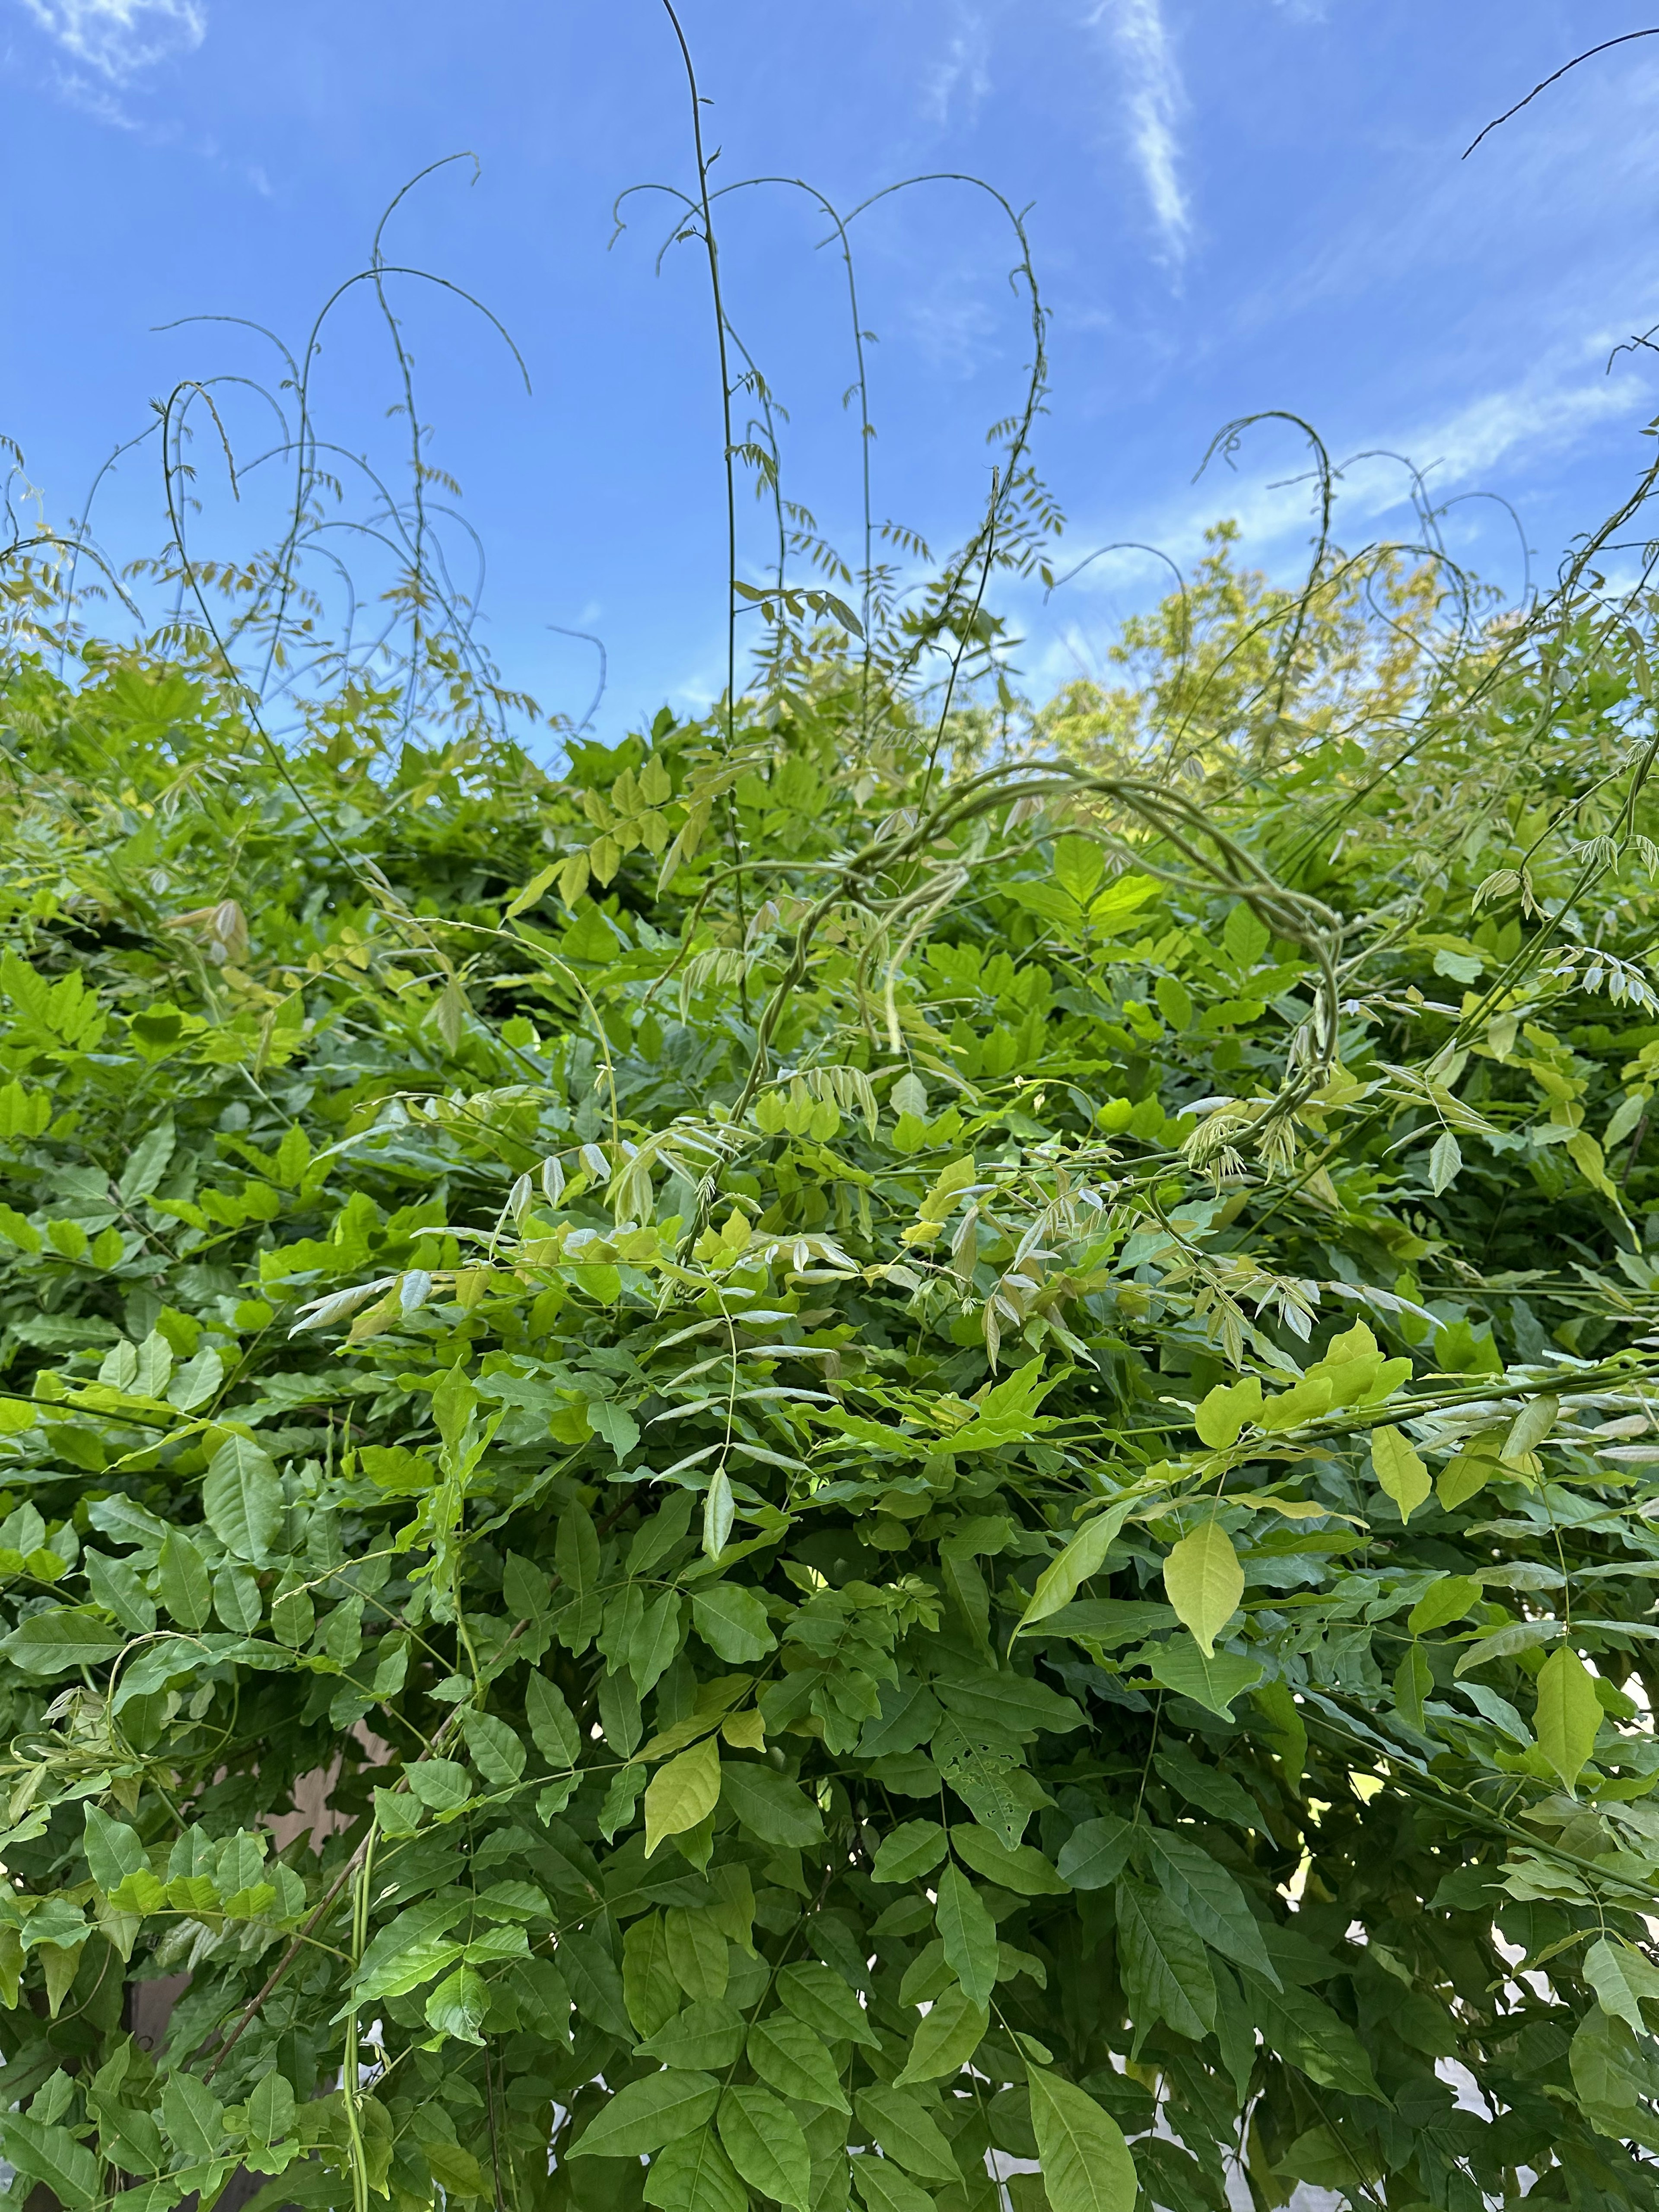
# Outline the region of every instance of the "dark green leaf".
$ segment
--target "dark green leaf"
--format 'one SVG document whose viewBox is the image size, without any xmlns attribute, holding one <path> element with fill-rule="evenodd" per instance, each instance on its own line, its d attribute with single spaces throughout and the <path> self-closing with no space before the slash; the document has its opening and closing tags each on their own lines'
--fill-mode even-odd
<svg viewBox="0 0 1659 2212">
<path fill-rule="evenodd" d="M 699 2071 L 666 2069 L 628 2084 L 617 2091 L 572 2147 L 567 2155 L 635 2158 L 705 2126 L 720 2100 L 720 2086 L 712 2076 Z"/>
<path fill-rule="evenodd" d="M 790 2100 L 817 2104 L 845 2112 L 851 2111 L 823 2035 L 789 2012 L 774 2013 L 750 2028 L 747 2041 L 747 2058 L 756 2074 Z"/>
<path fill-rule="evenodd" d="M 741 2085 L 726 2089 L 719 2100 L 718 2125 L 720 2142 L 738 2173 L 764 2197 L 799 2212 L 809 2212 L 811 2159 L 799 2124 L 785 2104 L 763 2087 Z"/>
</svg>

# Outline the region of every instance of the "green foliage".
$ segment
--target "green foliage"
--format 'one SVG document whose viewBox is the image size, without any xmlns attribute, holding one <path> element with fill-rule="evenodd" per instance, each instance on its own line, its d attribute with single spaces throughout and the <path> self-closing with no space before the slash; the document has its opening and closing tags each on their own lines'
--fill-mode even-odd
<svg viewBox="0 0 1659 2212">
<path fill-rule="evenodd" d="M 554 2212 L 1224 2212 L 1239 2173 L 1264 2212 L 1308 2184 L 1416 2211 L 1650 2206 L 1659 2121 L 1654 1622 L 1659 1008 L 1641 963 L 1654 935 L 1652 602 L 1603 605 L 1590 543 L 1547 607 L 1483 627 L 1443 557 L 1317 550 L 1299 592 L 1235 570 L 1231 535 L 1114 652 L 1133 684 L 1022 714 L 986 590 L 995 570 L 1043 577 L 1057 519 L 1027 452 L 1043 380 L 1043 315 L 1014 217 L 1034 356 L 981 527 L 918 598 L 866 546 L 854 577 L 778 492 L 777 414 L 750 363 L 751 435 L 725 447 L 775 499 L 776 580 L 729 590 L 763 624 L 754 696 L 538 767 L 440 574 L 412 392 L 410 501 L 376 510 L 398 560 L 387 646 L 327 641 L 297 576 L 334 524 L 300 363 L 295 512 L 275 555 L 219 573 L 186 556 L 178 526 L 191 385 L 161 418 L 180 615 L 132 651 L 82 636 L 70 576 L 12 561 L 0 682 L 0 2021 L 15 2195 L 161 2212 L 251 2170 L 269 2208 L 489 2203 Z M 145 1984 L 184 1978 L 158 2048 L 132 2033 Z M 712 245 L 708 198 L 676 201 L 678 235 Z M 860 602 L 787 580 L 801 550 Z"/>
<path fill-rule="evenodd" d="M 1270 2207 L 1302 2181 L 1462 2212 L 1536 2174 L 1537 2202 L 1645 2205 L 1659 2084 L 1645 1921 L 1656 1871 L 1649 1357 L 1651 1008 L 1637 962 L 1655 901 L 1634 875 L 1646 663 L 1633 635 L 1574 615 L 1547 635 L 1480 640 L 1462 726 L 1438 719 L 1392 777 L 1345 736 L 1304 747 L 1289 779 L 1204 809 L 1154 780 L 1030 762 L 939 780 L 922 731 L 863 746 L 853 688 L 771 691 L 734 719 L 575 749 L 562 776 L 492 738 L 356 747 L 331 728 L 268 769 L 235 693 L 140 654 L 93 659 L 75 686 L 25 653 L 7 665 L 0 1284 L 6 1740 L 0 1936 L 10 2162 L 75 2209 L 135 2185 L 155 2212 L 248 2166 L 281 2201 L 738 2212 L 752 2195 L 805 2211 L 992 2212 L 987 2153 L 1039 2162 L 1052 2212 L 1221 2212 L 1231 2160 Z M 154 2054 L 125 2032 L 123 1988 L 181 1971 L 190 1981 Z M 313 1833 L 289 1809 L 304 1777 L 330 1808 Z M 1455 2054 L 1487 2101 L 1473 2110 L 1437 2069 Z"/>
</svg>

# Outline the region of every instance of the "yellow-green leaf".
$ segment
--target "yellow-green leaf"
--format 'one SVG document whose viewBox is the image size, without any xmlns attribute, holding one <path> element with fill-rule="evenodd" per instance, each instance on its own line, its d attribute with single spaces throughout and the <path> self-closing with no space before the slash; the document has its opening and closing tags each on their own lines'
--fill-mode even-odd
<svg viewBox="0 0 1659 2212">
<path fill-rule="evenodd" d="M 1109 1547 L 1121 1530 L 1133 1500 L 1124 1498 L 1088 1522 L 1042 1574 L 1015 1632 L 1017 1636 L 1071 1602 L 1081 1584 L 1100 1571 Z"/>
<path fill-rule="evenodd" d="M 552 863 L 544 868 L 520 890 L 503 910 L 502 921 L 509 921 L 526 911 L 541 899 L 560 871 L 562 864 Z"/>
<path fill-rule="evenodd" d="M 1330 1409 L 1334 1394 L 1333 1382 L 1328 1375 L 1310 1374 L 1279 1396 L 1264 1401 L 1257 1417 L 1258 1425 L 1272 1433 L 1281 1432 L 1317 1417 Z"/>
<path fill-rule="evenodd" d="M 1464 1615 L 1480 1596 L 1481 1584 L 1472 1577 L 1443 1576 L 1433 1584 L 1407 1615 L 1407 1628 L 1413 1638 L 1444 1626 Z"/>
<path fill-rule="evenodd" d="M 1593 1678 L 1576 1652 L 1564 1644 L 1553 1652 L 1539 1672 L 1534 1728 L 1539 1745 L 1548 1762 L 1569 1789 L 1572 1788 L 1592 1753 L 1602 1716 Z"/>
<path fill-rule="evenodd" d="M 1385 1425 L 1374 1431 L 1371 1441 L 1371 1462 L 1381 1487 L 1397 1504 L 1403 1522 L 1429 1497 L 1431 1486 L 1426 1467 L 1407 1437 L 1399 1429 Z"/>
<path fill-rule="evenodd" d="M 1214 1639 L 1237 1609 L 1244 1587 L 1243 1573 L 1230 1537 L 1212 1516 L 1176 1543 L 1164 1561 L 1164 1581 L 1170 1604 L 1206 1656 L 1213 1656 Z"/>
<path fill-rule="evenodd" d="M 647 1858 L 663 1839 L 696 1826 L 714 1809 L 720 1791 L 720 1766 L 716 1739 L 710 1737 L 663 1765 L 653 1777 L 645 1796 Z"/>
<path fill-rule="evenodd" d="M 900 2087 L 956 2075 L 972 2057 L 988 2028 L 988 2009 L 975 2004 L 959 1984 L 953 1984 L 933 2002 L 916 2031 L 904 2069 L 895 2079 Z"/>
<path fill-rule="evenodd" d="M 1553 1395 L 1543 1394 L 1531 1400 L 1516 1417 L 1502 1443 L 1500 1456 L 1506 1462 L 1519 1463 L 1531 1455 L 1553 1429 L 1559 1413 L 1559 1401 Z"/>
<path fill-rule="evenodd" d="M 1263 1401 L 1260 1378 L 1252 1376 L 1231 1385 L 1216 1385 L 1195 1407 L 1193 1424 L 1201 1441 L 1213 1449 L 1224 1449 L 1236 1442 L 1245 1422 L 1258 1415 Z"/>
<path fill-rule="evenodd" d="M 1480 1433 L 1468 1440 L 1443 1469 L 1436 1485 L 1442 1505 L 1452 1511 L 1474 1496 L 1498 1470 L 1498 1450 L 1503 1439 L 1502 1432 L 1495 1430 Z"/>
<path fill-rule="evenodd" d="M 1118 2124 L 1079 2087 L 1044 2069 L 1028 2064 L 1030 2107 L 1045 2191 L 1053 2212 L 1131 2212 L 1138 2193 L 1138 2179 L 1133 2158 Z"/>
</svg>

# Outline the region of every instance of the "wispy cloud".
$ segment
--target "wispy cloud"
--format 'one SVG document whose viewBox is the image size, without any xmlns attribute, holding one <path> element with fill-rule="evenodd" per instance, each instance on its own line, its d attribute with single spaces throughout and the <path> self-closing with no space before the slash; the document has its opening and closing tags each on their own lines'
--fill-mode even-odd
<svg viewBox="0 0 1659 2212">
<path fill-rule="evenodd" d="M 1532 377 L 1486 392 L 1364 444 L 1377 449 L 1352 457 L 1339 451 L 1335 538 L 1352 553 L 1373 538 L 1401 532 L 1412 543 L 1418 536 L 1405 458 L 1422 471 L 1428 499 L 1437 504 L 1493 490 L 1520 504 L 1524 528 L 1528 478 L 1599 441 L 1634 430 L 1652 412 L 1648 385 L 1635 369 L 1600 374 L 1610 341 L 1604 336 L 1545 362 Z M 1202 554 L 1205 528 L 1223 514 L 1239 523 L 1243 559 L 1283 580 L 1294 580 L 1312 538 L 1316 494 L 1304 449 L 1271 443 L 1240 453 L 1240 474 L 1212 467 L 1176 498 L 1098 530 L 1097 539 L 1133 540 L 1093 560 L 1044 618 L 1033 609 L 1028 674 L 1039 691 L 1091 667 L 1103 623 L 1112 631 L 1122 614 L 1170 589 L 1170 568 L 1144 549 L 1153 545 L 1183 568 Z M 1513 541 L 1502 527 L 1480 550 L 1512 588 Z M 1448 526 L 1455 552 L 1465 519 L 1480 511 L 1466 509 Z M 1097 534 L 1085 524 L 1066 534 L 1084 547 Z"/>
<path fill-rule="evenodd" d="M 1190 206 L 1182 179 L 1178 125 L 1187 106 L 1184 88 L 1159 0 L 1099 0 L 1087 21 L 1107 37 L 1120 58 L 1125 77 L 1125 104 L 1132 155 L 1141 178 L 1165 258 L 1177 266 L 1185 257 L 1192 228 Z"/>
<path fill-rule="evenodd" d="M 977 9 L 965 8 L 958 11 L 957 27 L 948 41 L 945 54 L 926 74 L 923 88 L 923 108 L 928 122 L 941 129 L 949 119 L 952 105 L 961 95 L 966 108 L 965 120 L 971 125 L 991 88 L 988 64 L 989 40 L 985 17 Z"/>
<path fill-rule="evenodd" d="M 197 48 L 206 33 L 206 15 L 198 0 L 21 0 L 21 4 L 67 55 L 112 85 L 125 84 L 137 73 L 168 56 Z"/>
</svg>

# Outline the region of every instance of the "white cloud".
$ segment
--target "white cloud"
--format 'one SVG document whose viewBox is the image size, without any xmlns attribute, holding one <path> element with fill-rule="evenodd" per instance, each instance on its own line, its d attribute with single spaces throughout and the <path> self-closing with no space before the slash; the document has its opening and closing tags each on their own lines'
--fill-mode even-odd
<svg viewBox="0 0 1659 2212">
<path fill-rule="evenodd" d="M 1517 495 L 1531 471 L 1575 448 L 1605 428 L 1645 419 L 1651 408 L 1636 374 L 1601 374 L 1610 341 L 1574 349 L 1577 359 L 1549 362 L 1533 377 L 1474 396 L 1440 415 L 1376 437 L 1332 452 L 1339 470 L 1334 526 L 1337 538 L 1352 550 L 1388 518 L 1410 507 L 1410 480 L 1396 454 L 1421 470 L 1431 501 L 1466 491 L 1491 489 Z M 1237 520 L 1250 556 L 1267 561 L 1306 542 L 1312 526 L 1316 494 L 1304 447 L 1279 441 L 1293 436 L 1289 425 L 1269 425 L 1259 432 L 1262 444 L 1241 449 L 1237 476 L 1215 461 L 1181 498 L 1121 533 L 1161 546 L 1178 562 L 1188 562 L 1201 549 L 1203 528 L 1220 514 Z M 1119 580 L 1103 561 L 1100 586 Z"/>
<path fill-rule="evenodd" d="M 1128 610 L 1149 604 L 1170 588 L 1170 568 L 1142 549 L 1153 545 L 1184 569 L 1202 553 L 1205 528 L 1223 515 L 1240 524 L 1242 558 L 1285 582 L 1296 579 L 1312 538 L 1316 495 L 1304 447 L 1291 441 L 1291 426 L 1268 424 L 1239 451 L 1237 475 L 1215 462 L 1194 485 L 1168 503 L 1094 532 L 1085 523 L 1067 530 L 1079 549 L 1108 538 L 1138 542 L 1094 560 L 1043 613 L 1030 609 L 1032 647 L 1025 666 L 1034 692 L 1054 688 L 1085 670 L 1095 673 L 1094 648 Z M 1363 445 L 1407 458 L 1423 471 L 1431 502 L 1491 489 L 1525 503 L 1527 478 L 1534 471 L 1625 426 L 1633 432 L 1653 411 L 1647 383 L 1637 370 L 1601 371 L 1613 340 L 1604 335 L 1548 361 L 1530 378 L 1486 392 Z M 1334 521 L 1335 540 L 1352 553 L 1374 538 L 1418 539 L 1407 470 L 1381 452 L 1357 454 L 1353 447 L 1332 453 L 1340 470 Z M 1512 541 L 1503 536 L 1492 544 L 1500 570 L 1492 579 L 1516 589 L 1521 579 L 1504 571 Z"/>
<path fill-rule="evenodd" d="M 195 50 L 205 35 L 207 16 L 197 0 L 21 0 L 27 10 L 71 58 L 94 70 L 110 83 L 123 83 L 138 71 L 173 53 Z"/>
<path fill-rule="evenodd" d="M 971 125 L 991 87 L 988 67 L 988 34 L 984 17 L 975 9 L 964 9 L 959 12 L 958 27 L 949 40 L 944 58 L 927 73 L 922 102 L 927 119 L 937 127 L 943 127 L 948 120 L 952 102 L 959 92 L 965 95 L 966 121 Z"/>
<path fill-rule="evenodd" d="M 1184 257 L 1192 225 L 1189 205 L 1180 174 L 1181 149 L 1176 127 L 1187 106 L 1184 88 L 1159 0 L 1099 0 L 1087 21 L 1107 33 L 1121 58 L 1126 78 L 1126 104 L 1132 150 L 1168 260 L 1177 264 Z"/>
</svg>

